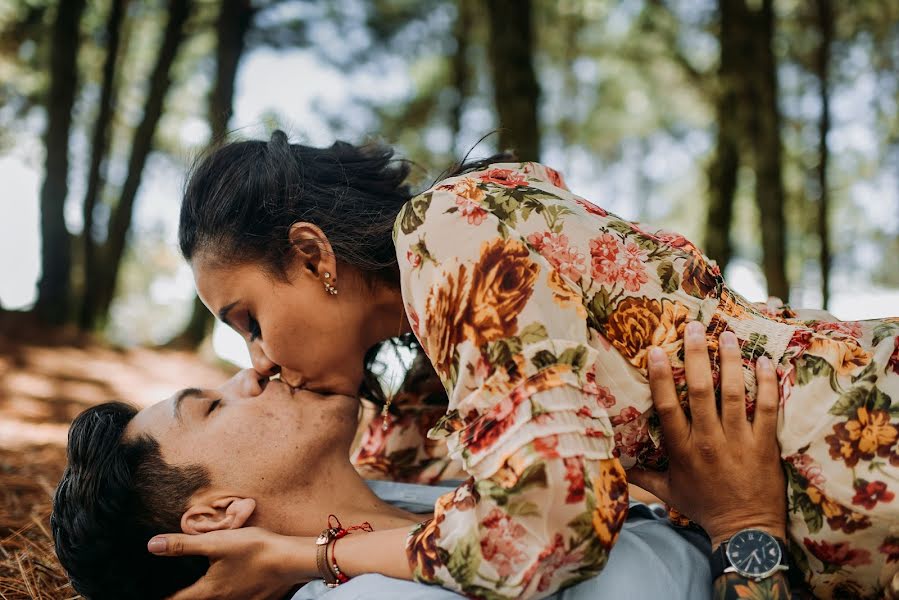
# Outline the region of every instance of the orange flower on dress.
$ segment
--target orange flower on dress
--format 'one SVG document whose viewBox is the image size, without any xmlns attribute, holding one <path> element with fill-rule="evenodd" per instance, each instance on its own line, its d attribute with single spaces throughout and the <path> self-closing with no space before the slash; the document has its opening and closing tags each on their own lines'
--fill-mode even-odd
<svg viewBox="0 0 899 600">
<path fill-rule="evenodd" d="M 830 364 L 839 375 L 848 375 L 868 365 L 872 358 L 871 353 L 867 351 L 854 339 L 845 338 L 837 340 L 822 334 L 811 334 L 806 351 L 810 354 L 823 358 Z"/>
<path fill-rule="evenodd" d="M 865 515 L 848 509 L 827 496 L 817 487 L 810 484 L 806 489 L 806 493 L 811 501 L 820 507 L 829 527 L 833 530 L 840 530 L 847 534 L 870 527 L 872 521 Z"/>
<path fill-rule="evenodd" d="M 602 546 L 609 550 L 616 541 L 627 515 L 629 500 L 627 479 L 623 468 L 617 459 L 606 459 L 599 462 L 600 473 L 594 482 L 594 491 L 596 499 L 596 505 L 592 520 L 595 531 Z"/>
<path fill-rule="evenodd" d="M 421 526 L 409 536 L 407 544 L 407 557 L 411 569 L 418 579 L 434 583 L 436 568 L 443 564 L 440 558 L 438 542 L 441 538 L 440 525 L 445 518 L 442 513 Z"/>
<path fill-rule="evenodd" d="M 478 263 L 473 270 L 470 297 L 465 305 L 470 312 L 465 321 L 466 337 L 477 346 L 502 338 L 514 335 L 517 330 L 517 318 L 532 296 L 540 267 L 531 260 L 528 248 L 521 241 L 497 239 L 483 243 Z"/>
<path fill-rule="evenodd" d="M 899 430 L 890 421 L 890 412 L 883 410 L 870 410 L 863 406 L 857 409 L 856 418 L 833 426 L 834 434 L 826 436 L 825 440 L 830 446 L 829 455 L 835 459 L 843 459 L 848 467 L 853 467 L 861 460 L 872 460 L 875 456 L 886 457 L 890 455 L 890 449 L 899 436 Z"/>
<path fill-rule="evenodd" d="M 682 287 L 685 292 L 696 297 L 705 298 L 714 293 L 723 282 L 719 267 L 700 254 L 696 253 L 690 255 L 685 265 L 682 275 Z"/>
<path fill-rule="evenodd" d="M 464 338 L 463 321 L 470 291 L 470 280 L 467 267 L 463 264 L 455 274 L 447 273 L 440 285 L 431 289 L 426 302 L 426 318 L 425 335 L 422 343 L 435 368 L 444 380 L 448 377 L 455 349 Z"/>
<path fill-rule="evenodd" d="M 548 284 L 552 294 L 554 302 L 562 308 L 566 308 L 573 307 L 580 318 L 586 318 L 587 314 L 580 294 L 573 290 L 556 270 L 550 270 L 548 277 Z"/>
<path fill-rule="evenodd" d="M 657 299 L 642 297 L 629 297 L 618 303 L 606 322 L 606 335 L 614 347 L 635 366 L 642 369 L 646 368 L 647 354 L 648 348 L 653 345 L 661 347 L 669 356 L 677 353 L 681 347 L 685 327 L 689 317 L 687 307 L 664 298 L 660 303 Z"/>
</svg>

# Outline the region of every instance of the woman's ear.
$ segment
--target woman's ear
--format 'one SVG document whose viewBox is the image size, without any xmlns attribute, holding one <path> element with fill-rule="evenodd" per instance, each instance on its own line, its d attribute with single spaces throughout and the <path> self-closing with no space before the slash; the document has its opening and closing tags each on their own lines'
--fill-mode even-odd
<svg viewBox="0 0 899 600">
<path fill-rule="evenodd" d="M 288 233 L 290 242 L 293 248 L 295 265 L 316 278 L 322 278 L 324 273 L 330 273 L 331 284 L 336 278 L 336 261 L 329 241 L 321 229 L 312 223 L 304 222 L 297 222 L 292 225 Z"/>
<path fill-rule="evenodd" d="M 191 534 L 200 534 L 218 530 L 235 529 L 242 527 L 246 524 L 255 509 L 255 500 L 251 498 L 225 497 L 214 500 L 210 503 L 200 502 L 191 505 L 181 517 L 181 528 L 184 533 Z"/>
</svg>

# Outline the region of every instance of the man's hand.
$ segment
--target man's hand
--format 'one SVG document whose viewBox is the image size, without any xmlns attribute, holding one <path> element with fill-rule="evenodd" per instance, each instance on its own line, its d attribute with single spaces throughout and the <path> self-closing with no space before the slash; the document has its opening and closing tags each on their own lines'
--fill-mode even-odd
<svg viewBox="0 0 899 600">
<path fill-rule="evenodd" d="M 154 537 L 148 544 L 148 551 L 160 556 L 207 556 L 210 561 L 209 570 L 198 582 L 174 594 L 170 600 L 189 600 L 234 599 L 265 600 L 283 598 L 297 583 L 317 577 L 314 571 L 315 544 L 313 538 L 294 538 L 278 535 L 261 528 L 254 527 L 210 532 L 199 535 L 167 534 Z"/>
<path fill-rule="evenodd" d="M 776 377 L 771 361 L 764 356 L 758 360 L 756 370 L 758 389 L 754 420 L 750 423 L 746 416 L 741 354 L 736 337 L 732 332 L 724 332 L 719 339 L 721 394 L 720 416 L 716 406 L 711 367 L 702 323 L 689 323 L 685 330 L 685 363 L 691 420 L 687 418 L 679 403 L 669 360 L 662 350 L 653 347 L 649 355 L 649 374 L 654 406 L 660 418 L 669 457 L 669 469 L 665 472 L 651 472 L 634 468 L 627 474 L 630 481 L 654 494 L 701 526 L 711 538 L 713 549 L 740 530 L 750 527 L 758 528 L 784 539 L 786 524 L 786 487 L 776 435 L 779 400 Z"/>
</svg>

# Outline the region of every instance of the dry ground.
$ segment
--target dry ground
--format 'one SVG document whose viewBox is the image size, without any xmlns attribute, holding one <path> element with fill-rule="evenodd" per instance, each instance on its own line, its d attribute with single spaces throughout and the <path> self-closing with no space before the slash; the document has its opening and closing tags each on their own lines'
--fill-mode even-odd
<svg viewBox="0 0 899 600">
<path fill-rule="evenodd" d="M 66 435 L 71 419 L 89 406 L 113 399 L 121 399 L 143 406 L 165 397 L 185 385 L 218 385 L 231 371 L 223 365 L 214 365 L 190 353 L 141 349 L 119 350 L 67 331 L 48 331 L 36 326 L 27 314 L 0 312 L 0 600 L 78 598 L 55 559 L 50 539 L 48 522 L 52 492 L 64 468 Z"/>
</svg>

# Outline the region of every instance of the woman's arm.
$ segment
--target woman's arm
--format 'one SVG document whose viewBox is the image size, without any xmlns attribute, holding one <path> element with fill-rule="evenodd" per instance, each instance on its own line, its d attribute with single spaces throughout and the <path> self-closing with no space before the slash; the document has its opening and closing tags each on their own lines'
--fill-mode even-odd
<svg viewBox="0 0 899 600">
<path fill-rule="evenodd" d="M 786 488 L 776 436 L 779 399 L 776 377 L 769 359 L 759 359 L 756 372 L 758 391 L 753 422 L 746 419 L 745 396 L 740 351 L 732 333 L 726 331 L 719 340 L 721 383 L 721 411 L 716 409 L 711 367 L 703 332 L 694 335 L 689 327 L 685 340 L 685 362 L 691 420 L 687 419 L 678 399 L 669 362 L 664 354 L 650 353 L 649 372 L 654 404 L 660 417 L 669 455 L 669 468 L 667 472 L 630 471 L 629 480 L 655 494 L 702 526 L 711 537 L 713 549 L 744 528 L 761 529 L 785 540 L 786 526 Z M 758 583 L 735 573 L 723 574 L 714 581 L 715 599 L 785 599 L 791 596 L 785 572 L 778 572 Z"/>
</svg>

